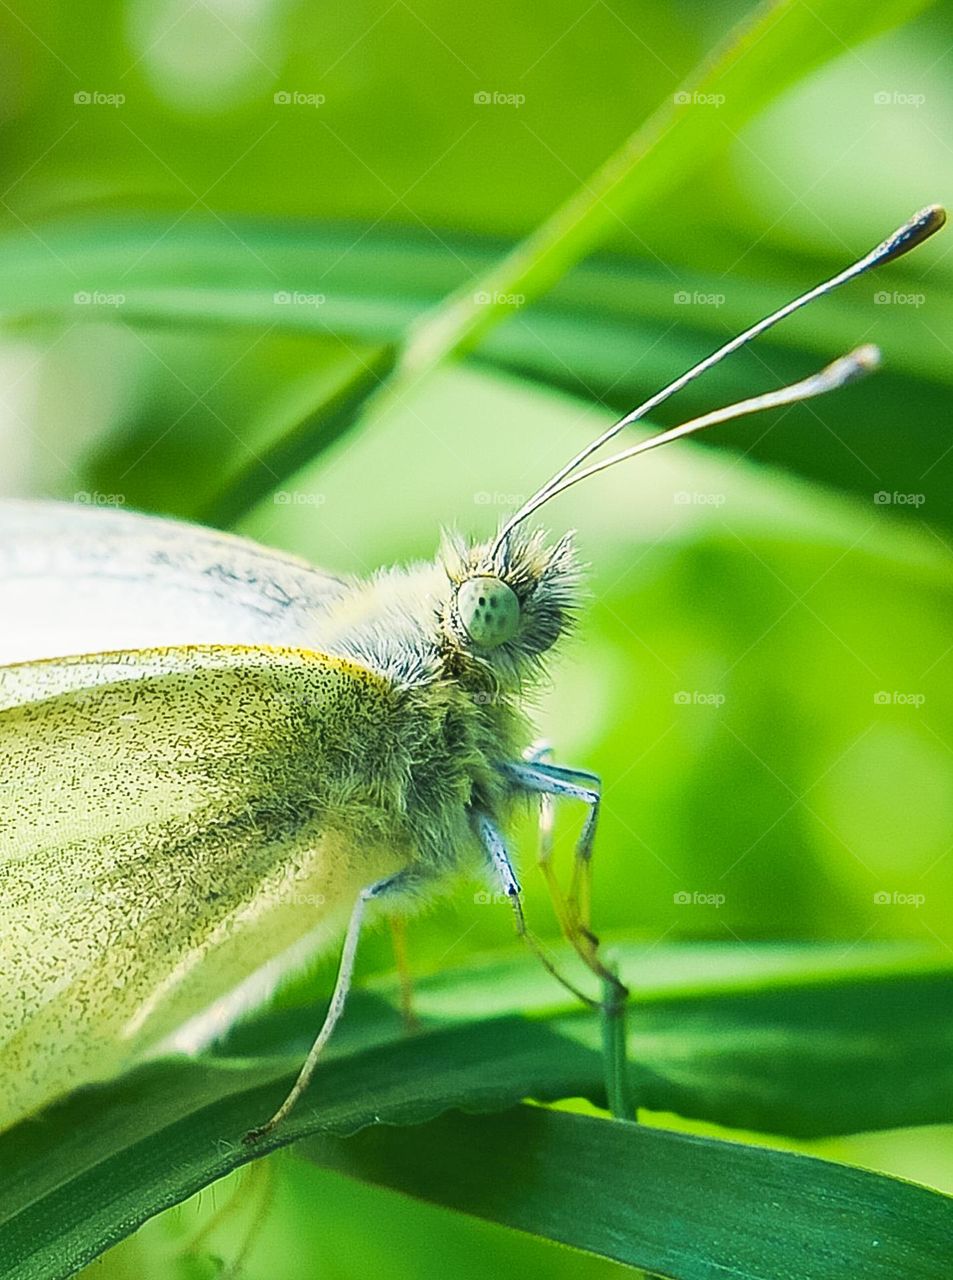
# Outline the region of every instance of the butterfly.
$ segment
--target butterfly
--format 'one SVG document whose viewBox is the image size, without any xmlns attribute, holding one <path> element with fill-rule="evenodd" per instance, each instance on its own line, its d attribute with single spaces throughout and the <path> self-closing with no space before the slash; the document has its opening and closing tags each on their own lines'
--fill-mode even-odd
<svg viewBox="0 0 953 1280">
<path fill-rule="evenodd" d="M 817 297 L 910 250 L 943 225 L 943 210 L 931 205 L 853 265 L 744 331 L 607 429 L 560 469 L 485 541 L 446 535 L 433 562 L 383 570 L 367 579 L 341 577 L 231 534 L 134 512 L 43 502 L 0 503 L 0 598 L 6 620 L 0 643 L 0 1128 L 12 1125 L 77 1086 L 108 1079 L 144 1056 L 170 1049 L 197 1051 L 227 1029 L 241 1012 L 264 1001 L 281 977 L 344 935 L 338 974 L 327 1013 L 295 1085 L 276 1114 L 248 1137 L 256 1139 L 282 1121 L 300 1097 L 345 1006 L 361 929 L 369 913 L 402 917 L 467 874 L 485 879 L 511 903 L 518 931 L 553 965 L 528 932 L 508 833 L 515 808 L 528 799 L 540 805 L 543 868 L 564 934 L 591 971 L 621 1000 L 625 989 L 601 959 L 590 911 L 592 856 L 600 805 L 599 779 L 587 770 L 555 764 L 548 749 L 533 746 L 526 698 L 581 609 L 581 571 L 571 535 L 552 539 L 529 523 L 542 506 L 608 467 L 721 422 L 828 393 L 877 367 L 877 348 L 865 345 L 797 383 L 723 407 L 594 461 L 595 452 L 723 358 Z M 567 893 L 560 891 L 548 862 L 552 804 L 567 797 L 587 806 Z"/>
</svg>

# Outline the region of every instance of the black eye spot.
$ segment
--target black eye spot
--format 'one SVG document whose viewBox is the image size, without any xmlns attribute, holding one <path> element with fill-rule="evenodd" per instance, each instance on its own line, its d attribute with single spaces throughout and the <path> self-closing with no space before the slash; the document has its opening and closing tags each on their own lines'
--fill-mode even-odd
<svg viewBox="0 0 953 1280">
<path fill-rule="evenodd" d="M 481 596 L 478 601 L 479 606 L 484 607 L 486 604 L 486 597 Z"/>
<path fill-rule="evenodd" d="M 495 597 L 490 600 L 490 608 L 493 609 L 497 607 L 499 603 L 499 597 Z"/>
</svg>

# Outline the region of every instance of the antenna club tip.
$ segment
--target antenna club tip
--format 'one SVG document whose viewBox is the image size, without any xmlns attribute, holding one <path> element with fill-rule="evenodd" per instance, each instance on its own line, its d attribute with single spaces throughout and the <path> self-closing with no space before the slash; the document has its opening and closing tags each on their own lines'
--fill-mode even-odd
<svg viewBox="0 0 953 1280">
<path fill-rule="evenodd" d="M 856 364 L 860 372 L 865 373 L 872 372 L 878 369 L 882 362 L 882 354 L 880 348 L 874 344 L 864 344 L 853 351 L 850 356 Z"/>
<path fill-rule="evenodd" d="M 935 203 L 924 208 L 918 216 L 924 219 L 929 219 L 933 225 L 933 230 L 938 230 L 947 222 L 947 212 L 944 206 L 938 203 Z"/>
<path fill-rule="evenodd" d="M 864 344 L 837 359 L 825 368 L 817 378 L 821 390 L 831 390 L 862 378 L 878 369 L 881 362 L 880 348 L 873 344 Z"/>
<path fill-rule="evenodd" d="M 941 229 L 947 221 L 947 212 L 944 206 L 938 203 L 933 203 L 920 210 L 910 221 L 908 226 L 917 233 L 916 243 L 919 243 Z"/>
<path fill-rule="evenodd" d="M 880 262 L 892 261 L 914 249 L 942 228 L 947 218 L 946 209 L 939 204 L 931 204 L 922 209 L 883 242 L 875 252 L 876 259 Z"/>
</svg>

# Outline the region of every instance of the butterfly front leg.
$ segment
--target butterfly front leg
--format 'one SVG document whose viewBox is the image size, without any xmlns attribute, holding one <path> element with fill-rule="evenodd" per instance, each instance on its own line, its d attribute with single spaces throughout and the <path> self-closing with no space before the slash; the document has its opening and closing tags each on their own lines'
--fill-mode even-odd
<svg viewBox="0 0 953 1280">
<path fill-rule="evenodd" d="M 517 935 L 527 943 L 548 972 L 578 999 L 593 1007 L 600 1002 L 594 1001 L 560 973 L 551 958 L 533 934 L 528 930 L 522 904 L 521 889 L 503 835 L 491 817 L 481 810 L 475 810 L 470 814 L 474 829 L 486 855 L 489 867 L 499 888 L 509 901 L 514 913 Z"/>
<path fill-rule="evenodd" d="M 550 746 L 542 744 L 530 750 L 524 760 L 505 765 L 503 771 L 519 790 L 538 796 L 540 801 L 539 839 L 538 861 L 546 882 L 562 932 L 587 966 L 601 981 L 612 986 L 616 999 L 624 999 L 627 992 L 615 974 L 599 958 L 599 941 L 591 927 L 592 854 L 601 800 L 598 775 L 587 771 L 555 765 L 546 758 L 553 753 Z M 576 846 L 569 892 L 564 893 L 556 878 L 552 863 L 553 802 L 558 797 L 582 800 L 587 806 L 587 815 Z"/>
<path fill-rule="evenodd" d="M 565 896 L 556 878 L 552 862 L 555 807 L 553 794 L 541 791 L 538 796 L 539 802 L 539 811 L 537 853 L 537 864 L 544 878 L 557 919 L 564 937 L 571 940 L 574 932 L 573 923 Z M 535 744 L 524 753 L 523 761 L 531 765 L 552 762 L 553 748 L 549 743 L 542 741 Z M 597 775 L 586 775 L 594 782 L 598 782 Z"/>
</svg>

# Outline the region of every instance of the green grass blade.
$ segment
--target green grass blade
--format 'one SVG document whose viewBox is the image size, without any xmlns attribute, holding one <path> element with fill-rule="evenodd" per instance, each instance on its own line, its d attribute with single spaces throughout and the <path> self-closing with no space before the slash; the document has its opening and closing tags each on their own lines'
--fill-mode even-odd
<svg viewBox="0 0 953 1280">
<path fill-rule="evenodd" d="M 583 1093 L 600 1072 L 599 1053 L 568 1041 L 544 1025 L 500 1019 L 493 1024 L 449 1031 L 329 1058 L 318 1071 L 312 1096 L 278 1132 L 251 1149 L 241 1143 L 245 1132 L 274 1111 L 297 1067 L 286 1059 L 216 1064 L 172 1061 L 142 1069 L 108 1089 L 88 1091 L 47 1112 L 42 1121 L 23 1125 L 0 1137 L 0 1279 L 5 1280 L 56 1280 L 70 1275 L 155 1213 L 180 1201 L 253 1158 L 315 1132 L 349 1134 L 373 1122 L 407 1126 L 432 1117 L 461 1101 L 478 1110 L 510 1106 L 535 1089 L 547 1073 L 556 1087 L 552 1096 Z"/>
<path fill-rule="evenodd" d="M 318 1138 L 302 1145 L 301 1152 L 314 1162 L 449 1208 L 528 1232 L 674 1280 L 846 1280 L 948 1280 L 953 1249 L 953 1200 L 907 1182 L 808 1157 L 524 1106 L 496 1116 L 476 1118 L 453 1112 L 407 1134 L 379 1126 L 345 1141 Z"/>
<path fill-rule="evenodd" d="M 341 376 L 333 391 L 310 414 L 296 422 L 292 429 L 278 436 L 273 444 L 250 462 L 246 462 L 219 490 L 208 506 L 196 514 L 206 523 L 226 527 L 234 523 L 272 489 L 277 481 L 292 474 L 317 453 L 329 448 L 347 430 L 366 399 L 384 383 L 394 367 L 397 349 L 392 343 L 374 348 L 362 354 L 353 353 L 341 370 Z"/>
<path fill-rule="evenodd" d="M 746 19 L 577 191 L 536 230 L 496 264 L 464 284 L 409 326 L 393 375 L 380 386 L 374 377 L 349 379 L 347 395 L 332 390 L 330 407 L 317 407 L 287 429 L 289 444 L 275 443 L 253 483 L 248 472 L 230 478 L 214 507 L 221 518 L 243 512 L 267 484 L 275 488 L 308 451 L 314 457 L 359 417 L 404 395 L 419 377 L 450 356 L 468 351 L 514 310 L 508 299 L 517 294 L 525 305 L 544 294 L 624 220 L 630 223 L 650 206 L 659 204 L 702 165 L 711 165 L 730 144 L 737 132 L 792 83 L 864 40 L 903 22 L 925 7 L 929 0 L 898 0 L 872 7 L 864 0 L 830 0 L 815 8 L 794 0 L 772 0 Z M 75 296 L 75 276 L 58 280 L 63 300 Z M 195 305 L 174 287 L 180 305 Z M 277 296 L 271 286 L 272 314 Z"/>
<path fill-rule="evenodd" d="M 517 294 L 528 303 L 541 295 L 623 223 L 632 223 L 644 209 L 660 203 L 696 169 L 713 164 L 743 126 L 790 85 L 853 46 L 909 19 L 927 6 L 930 0 L 898 0 L 874 7 L 864 0 L 831 0 L 815 8 L 796 0 L 775 0 L 761 5 L 725 38 L 675 92 L 542 225 L 481 278 L 458 291 L 420 321 L 411 334 L 402 361 L 403 373 L 413 377 L 450 355 L 468 351 L 513 308 L 505 299 Z M 717 128 L 709 117 L 717 109 Z M 479 298 L 502 299 L 487 304 Z"/>
<path fill-rule="evenodd" d="M 372 994 L 358 992 L 306 1098 L 287 1124 L 252 1153 L 242 1145 L 242 1135 L 274 1110 L 287 1091 L 320 1016 L 311 1005 L 264 1015 L 235 1032 L 218 1057 L 153 1063 L 107 1086 L 79 1092 L 0 1137 L 0 1280 L 51 1280 L 66 1275 L 133 1231 L 138 1224 L 267 1150 L 317 1134 L 347 1136 L 371 1125 L 420 1125 L 455 1107 L 483 1113 L 505 1110 L 527 1097 L 545 1101 L 578 1096 L 605 1104 L 600 1027 L 589 1011 L 568 1010 L 560 991 L 532 960 L 490 960 L 421 984 L 418 996 L 424 1031 L 411 1039 L 403 1035 L 397 1007 Z M 809 948 L 616 948 L 621 974 L 636 992 L 628 1040 L 634 1087 L 643 1104 L 747 1128 L 816 1134 L 950 1120 L 953 1091 L 953 968 L 922 950 L 889 947 L 855 948 L 849 958 Z"/>
</svg>

